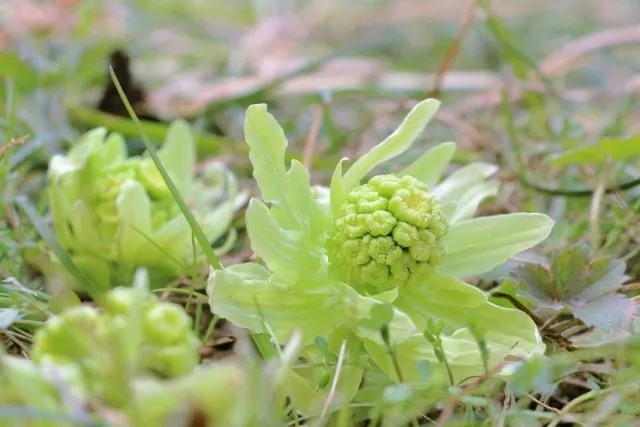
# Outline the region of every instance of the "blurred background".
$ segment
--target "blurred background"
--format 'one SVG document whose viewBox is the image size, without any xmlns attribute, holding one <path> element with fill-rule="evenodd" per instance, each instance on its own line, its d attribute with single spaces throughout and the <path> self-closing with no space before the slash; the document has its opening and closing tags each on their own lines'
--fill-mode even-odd
<svg viewBox="0 0 640 427">
<path fill-rule="evenodd" d="M 159 140 L 170 119 L 186 117 L 202 135 L 198 141 L 202 161 L 213 157 L 226 162 L 250 183 L 250 170 L 242 130 L 245 109 L 249 104 L 265 102 L 287 133 L 293 155 L 313 167 L 313 180 L 325 182 L 336 160 L 345 155 L 353 159 L 393 131 L 412 104 L 430 95 L 444 102 L 436 118 L 414 147 L 398 164 L 440 141 L 458 141 L 457 164 L 482 159 L 500 164 L 503 187 L 494 204 L 483 208 L 496 213 L 523 210 L 545 211 L 563 223 L 555 228 L 559 243 L 582 238 L 587 228 L 588 197 L 549 197 L 553 192 L 527 190 L 532 182 L 571 193 L 595 186 L 598 168 L 583 164 L 549 167 L 548 157 L 605 137 L 625 138 L 639 131 L 636 97 L 639 89 L 640 2 L 628 0 L 445 0 L 274 0 L 270 1 L 166 0 L 97 1 L 93 0 L 0 0 L 0 75 L 3 79 L 0 137 L 30 135 L 29 142 L 14 150 L 9 167 L 44 167 L 52 153 L 64 148 L 90 127 L 104 125 L 127 136 L 135 149 L 137 131 L 118 98 L 108 73 L 111 64 L 150 133 Z M 621 163 L 611 179 L 618 182 L 639 177 L 636 160 Z M 638 199 L 638 191 L 631 190 L 627 204 Z"/>
</svg>

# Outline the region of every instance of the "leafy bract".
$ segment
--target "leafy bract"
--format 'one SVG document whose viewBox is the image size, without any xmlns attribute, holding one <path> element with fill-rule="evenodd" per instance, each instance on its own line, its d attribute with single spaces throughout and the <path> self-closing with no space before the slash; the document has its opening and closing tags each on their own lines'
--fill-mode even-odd
<svg viewBox="0 0 640 427">
<path fill-rule="evenodd" d="M 399 176 L 409 175 L 422 181 L 430 188 L 438 183 L 452 159 L 457 149 L 457 144 L 453 142 L 446 142 L 437 145 L 426 152 L 416 160 L 400 172 Z"/>
<path fill-rule="evenodd" d="M 449 218 L 450 223 L 454 223 L 473 218 L 480 204 L 488 197 L 497 196 L 499 189 L 499 182 L 494 180 L 493 180 L 479 182 L 470 187 L 460 198 L 457 203 Z"/>
<path fill-rule="evenodd" d="M 347 308 L 344 288 L 318 283 L 316 287 L 307 286 L 303 289 L 290 285 L 277 284 L 270 281 L 271 272 L 258 264 L 250 263 L 229 266 L 223 270 L 211 270 L 207 291 L 213 311 L 218 315 L 237 325 L 258 333 L 269 333 L 268 326 L 279 341 L 286 342 L 294 329 L 299 328 L 303 333 L 303 342 L 312 343 L 316 336 L 324 336 L 342 324 L 347 320 Z"/>
<path fill-rule="evenodd" d="M 489 302 L 486 295 L 480 290 L 467 284 L 461 280 L 454 277 L 440 274 L 432 268 L 425 268 L 424 280 L 419 284 L 408 285 L 400 294 L 394 303 L 400 309 L 410 315 L 415 324 L 421 329 L 426 328 L 428 319 L 441 320 L 451 327 L 456 328 L 464 328 L 473 326 L 489 330 L 494 338 L 499 336 L 512 338 L 517 337 L 521 344 L 534 348 L 542 343 L 534 323 L 525 313 L 515 309 L 500 307 Z"/>
<path fill-rule="evenodd" d="M 622 327 L 625 322 L 629 332 L 633 333 L 634 323 L 625 321 L 629 315 L 640 315 L 637 304 L 624 295 L 616 292 L 629 278 L 625 273 L 626 266 L 623 261 L 604 257 L 592 259 L 589 248 L 584 242 L 562 250 L 550 263 L 549 267 L 539 264 L 528 264 L 515 268 L 514 275 L 520 282 L 517 288 L 518 294 L 533 300 L 539 307 L 559 310 L 567 309 L 589 326 L 594 326 L 609 333 L 614 327 Z"/>
<path fill-rule="evenodd" d="M 443 239 L 447 252 L 441 265 L 437 268 L 439 272 L 459 276 L 483 274 L 509 259 L 513 255 L 530 248 L 545 239 L 550 234 L 555 222 L 546 215 L 534 213 L 516 213 L 474 218 L 459 222 L 453 225 Z"/>
<path fill-rule="evenodd" d="M 378 331 L 373 331 L 358 324 L 358 320 L 368 315 L 372 307 L 379 304 L 377 300 L 359 295 L 354 289 L 340 282 L 334 282 L 325 277 L 300 279 L 309 282 L 301 285 L 297 283 L 274 283 L 270 272 L 258 264 L 246 263 L 232 266 L 221 271 L 211 270 L 207 291 L 213 311 L 218 315 L 237 325 L 259 333 L 269 332 L 265 325 L 269 327 L 278 340 L 286 341 L 294 329 L 298 328 L 304 333 L 303 340 L 305 344 L 312 344 L 317 336 L 324 336 L 342 325 L 350 325 L 357 336 L 368 338 L 375 342 L 384 343 Z M 410 318 L 395 308 L 389 326 L 391 345 L 404 340 L 416 331 Z"/>
<path fill-rule="evenodd" d="M 378 165 L 403 153 L 410 147 L 432 118 L 440 106 L 440 102 L 434 99 L 427 99 L 420 102 L 412 109 L 399 126 L 389 137 L 358 159 L 347 171 L 344 175 L 334 174 L 331 183 L 332 193 L 335 186 L 342 192 L 348 193 L 358 185 L 362 179 Z M 342 200 L 336 200 L 336 204 L 332 198 L 332 208 L 335 214 Z"/>
<path fill-rule="evenodd" d="M 163 145 L 158 155 L 166 169 L 171 172 L 172 179 L 181 194 L 188 194 L 191 189 L 194 168 L 196 161 L 196 145 L 190 128 L 187 122 L 183 120 L 177 120 L 172 122 L 169 128 Z"/>
<path fill-rule="evenodd" d="M 251 199 L 246 217 L 247 229 L 253 251 L 259 255 L 273 273 L 277 275 L 278 279 L 295 282 L 306 274 L 319 268 L 320 254 L 317 247 L 308 242 L 308 234 L 296 229 L 287 229 L 272 216 L 268 207 L 262 202 L 256 199 Z"/>
<path fill-rule="evenodd" d="M 273 116 L 267 112 L 266 104 L 251 105 L 247 110 L 244 127 L 246 141 L 250 148 L 249 156 L 254 169 L 253 174 L 260 189 L 262 199 L 266 202 L 271 204 L 272 213 L 279 223 L 293 229 L 304 230 L 317 225 L 321 217 L 321 213 L 313 201 L 313 197 L 309 183 L 308 171 L 299 162 L 294 161 L 288 172 L 285 168 L 285 154 L 288 143 L 283 130 Z"/>
<path fill-rule="evenodd" d="M 454 172 L 443 181 L 436 186 L 434 190 L 434 194 L 442 203 L 446 203 L 450 201 L 455 201 L 463 195 L 470 187 L 483 181 L 497 171 L 497 166 L 489 163 L 481 162 L 476 162 L 465 166 Z"/>
<path fill-rule="evenodd" d="M 295 281 L 311 271 L 315 271 L 320 267 L 321 255 L 317 250 L 322 247 L 326 217 L 313 195 L 309 182 L 308 172 L 300 162 L 293 161 L 289 170 L 285 169 L 285 151 L 288 143 L 283 130 L 274 118 L 267 111 L 266 104 L 249 106 L 245 121 L 245 136 L 250 149 L 250 159 L 254 168 L 254 176 L 261 190 L 262 199 L 271 206 L 252 199 L 246 220 L 253 251 L 264 259 L 271 271 L 283 278 Z"/>
</svg>

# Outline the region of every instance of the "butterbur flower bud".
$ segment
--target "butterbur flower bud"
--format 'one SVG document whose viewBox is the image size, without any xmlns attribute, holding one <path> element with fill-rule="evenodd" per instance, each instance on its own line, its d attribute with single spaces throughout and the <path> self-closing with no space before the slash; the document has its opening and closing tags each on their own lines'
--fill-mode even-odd
<svg viewBox="0 0 640 427">
<path fill-rule="evenodd" d="M 446 251 L 441 240 L 448 230 L 448 221 L 435 198 L 429 194 L 425 184 L 410 176 L 399 177 L 394 174 L 376 176 L 350 192 L 340 207 L 338 216 L 334 218 L 328 231 L 328 256 L 334 271 L 352 286 L 366 290 L 369 294 L 374 295 L 394 289 L 408 282 L 422 264 L 439 265 Z"/>
<path fill-rule="evenodd" d="M 152 285 L 164 284 L 181 273 L 194 262 L 191 229 L 155 163 L 147 155 L 129 157 L 123 137 L 116 133 L 107 134 L 106 128 L 96 128 L 82 136 L 68 153 L 53 156 L 48 167 L 49 195 L 54 230 L 57 240 L 70 254 L 76 265 L 103 291 L 131 281 L 133 272 L 140 267 L 148 267 L 157 278 Z M 195 141 L 186 122 L 176 121 L 170 127 L 158 154 L 164 168 L 183 199 L 191 206 L 192 212 L 211 243 L 228 233 L 235 240 L 231 224 L 234 214 L 247 199 L 247 193 L 238 190 L 233 179 L 202 182 L 195 171 L 196 155 Z M 211 194 L 223 196 L 211 203 L 191 203 L 194 198 L 212 201 Z M 222 254 L 232 246 L 233 242 L 216 249 Z M 232 175 L 230 170 L 224 169 L 224 177 Z M 198 253 L 198 261 L 204 258 Z"/>
<path fill-rule="evenodd" d="M 103 303 L 103 308 L 105 312 L 112 316 L 125 315 L 131 310 L 134 304 L 142 305 L 135 308 L 142 311 L 147 310 L 157 303 L 157 297 L 153 294 L 150 293 L 145 295 L 143 300 L 136 298 L 138 290 L 124 287 L 118 287 L 111 290 L 105 295 Z"/>
<path fill-rule="evenodd" d="M 141 348 L 142 358 L 140 363 L 144 368 L 170 377 L 182 375 L 190 371 L 199 361 L 197 351 L 200 343 L 192 329 L 192 320 L 180 306 L 165 302 L 159 302 L 152 307 L 145 311 L 143 317 L 143 340 Z"/>
<path fill-rule="evenodd" d="M 57 360 L 65 356 L 76 359 L 90 358 L 95 345 L 91 337 L 99 334 L 102 326 L 99 312 L 93 307 L 82 305 L 69 308 L 63 314 L 52 317 L 40 328 L 35 333 L 31 354 L 32 360 L 39 361 L 47 357 L 52 357 Z"/>
<path fill-rule="evenodd" d="M 84 305 L 72 307 L 49 319 L 36 333 L 31 355 L 35 363 L 76 367 L 84 374 L 86 383 L 93 389 L 107 391 L 115 372 L 129 372 L 133 374 L 153 373 L 165 377 L 174 377 L 187 373 L 197 365 L 199 360 L 197 351 L 200 343 L 192 327 L 192 321 L 183 308 L 174 303 L 161 301 L 156 297 L 138 288 L 117 287 L 108 292 L 103 299 L 104 306 L 102 310 Z M 134 318 L 139 318 L 139 324 Z"/>
<path fill-rule="evenodd" d="M 182 308 L 176 305 L 167 303 L 159 303 L 148 309 L 144 314 L 144 335 L 149 341 L 162 345 L 172 345 L 184 339 L 191 331 L 191 319 Z"/>
</svg>

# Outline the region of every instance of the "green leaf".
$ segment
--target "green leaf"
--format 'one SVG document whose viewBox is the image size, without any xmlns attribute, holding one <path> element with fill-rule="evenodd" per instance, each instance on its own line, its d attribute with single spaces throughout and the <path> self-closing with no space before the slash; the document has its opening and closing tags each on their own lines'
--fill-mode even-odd
<svg viewBox="0 0 640 427">
<path fill-rule="evenodd" d="M 418 371 L 419 377 L 422 382 L 431 382 L 432 367 L 431 363 L 427 360 L 423 360 L 416 363 L 416 370 Z"/>
<path fill-rule="evenodd" d="M 588 325 L 597 327 L 606 332 L 610 332 L 613 327 L 626 327 L 629 332 L 634 333 L 634 322 L 629 322 L 627 318 L 640 315 L 640 311 L 636 303 L 624 295 L 616 292 L 630 278 L 625 274 L 626 266 L 623 261 L 604 257 L 593 259 L 588 246 L 584 242 L 564 249 L 554 256 L 550 266 L 539 264 L 525 264 L 516 268 L 513 274 L 520 282 L 516 290 L 518 294 L 535 302 L 539 307 L 559 310 L 566 308 Z"/>
<path fill-rule="evenodd" d="M 386 161 L 391 159 L 407 150 L 415 141 L 418 136 L 425 128 L 440 107 L 440 101 L 433 99 L 427 99 L 418 103 L 409 113 L 397 129 L 386 139 L 361 157 L 348 169 L 343 178 L 343 184 L 344 188 L 347 193 L 357 186 L 366 175 L 377 166 Z"/>
<path fill-rule="evenodd" d="M 327 340 L 323 337 L 317 336 L 314 340 L 315 343 L 318 348 L 324 357 L 327 358 L 329 355 L 329 348 Z"/>
<path fill-rule="evenodd" d="M 554 221 L 546 215 L 534 213 L 516 213 L 475 218 L 453 224 L 448 232 L 442 240 L 446 248 L 446 254 L 442 263 L 437 268 L 439 272 L 460 277 L 470 275 L 483 274 L 506 261 L 512 256 L 534 246 L 544 240 L 550 233 L 554 225 Z"/>
<path fill-rule="evenodd" d="M 365 318 L 361 319 L 358 319 L 357 324 L 362 330 L 368 330 L 368 331 L 376 333 L 380 333 L 381 329 L 381 324 L 377 321 L 371 318 Z"/>
<path fill-rule="evenodd" d="M 71 307 L 77 306 L 81 304 L 81 301 L 76 292 L 74 292 L 71 286 L 59 286 L 52 295 L 48 307 L 47 307 L 50 312 L 54 314 L 58 314 Z M 108 290 L 109 283 L 107 283 L 107 288 L 103 288 Z M 105 276 L 108 281 L 109 275 Z M 79 264 L 77 259 L 74 261 Z M 104 277 L 100 279 L 104 281 Z"/>
<path fill-rule="evenodd" d="M 42 238 L 43 238 L 69 274 L 73 276 L 83 288 L 88 293 L 93 297 L 97 297 L 100 293 L 100 289 L 101 285 L 93 282 L 90 277 L 79 268 L 74 262 L 72 258 L 67 251 L 63 248 L 47 225 L 45 221 L 31 204 L 27 198 L 23 196 L 19 196 L 15 201 L 17 205 L 21 207 Z"/>
<path fill-rule="evenodd" d="M 385 387 L 383 391 L 383 398 L 386 403 L 397 404 L 405 402 L 410 400 L 413 396 L 413 392 L 411 384 L 402 383 L 404 384 L 396 384 L 389 386 Z"/>
<path fill-rule="evenodd" d="M 139 182 L 132 180 L 127 180 L 121 185 L 119 194 L 117 198 L 117 208 L 120 221 L 117 233 L 117 242 L 123 259 L 132 260 L 137 258 L 136 255 L 142 251 L 146 245 L 145 235 L 149 236 L 151 233 L 151 211 L 149 198 L 144 188 Z"/>
<path fill-rule="evenodd" d="M 449 218 L 450 224 L 473 218 L 481 202 L 489 197 L 496 196 L 499 190 L 499 182 L 494 180 L 478 183 L 467 190 L 460 198 L 456 206 L 455 210 Z"/>
<path fill-rule="evenodd" d="M 393 306 L 389 303 L 382 304 L 376 304 L 371 307 L 370 311 L 371 319 L 379 323 L 380 325 L 388 323 L 392 320 L 393 316 Z"/>
<path fill-rule="evenodd" d="M 436 329 L 439 321 L 444 322 L 445 326 L 456 328 L 466 328 L 469 324 L 489 330 L 487 337 L 497 342 L 518 341 L 523 348 L 534 348 L 540 344 L 540 338 L 534 321 L 522 311 L 512 308 L 499 307 L 489 302 L 486 294 L 479 289 L 455 277 L 441 274 L 432 269 L 425 269 L 422 282 L 406 286 L 401 291 L 394 304 L 398 308 L 409 315 L 419 329 L 424 330 L 428 328 L 430 321 Z"/>
<path fill-rule="evenodd" d="M 121 162 L 126 159 L 128 155 L 126 143 L 124 138 L 121 134 L 115 133 L 110 133 L 106 139 L 103 150 L 102 161 L 105 168 Z"/>
<path fill-rule="evenodd" d="M 36 88 L 39 78 L 35 69 L 27 62 L 19 57 L 17 53 L 8 51 L 0 51 L 0 78 L 5 80 L 12 79 L 16 87 L 20 91 L 28 91 Z"/>
<path fill-rule="evenodd" d="M 318 382 L 327 372 L 322 368 L 317 368 L 309 371 L 299 370 L 290 370 L 286 376 L 285 384 L 284 388 L 288 396 L 291 396 L 292 405 L 302 411 L 309 416 L 316 417 L 321 415 L 329 398 L 330 388 L 328 387 L 318 390 L 312 385 Z M 364 371 L 356 365 L 350 364 L 346 364 L 342 368 L 336 387 L 336 392 L 329 407 L 329 412 L 336 411 L 350 403 L 358 391 L 362 382 Z"/>
<path fill-rule="evenodd" d="M 192 133 L 189 124 L 183 120 L 175 120 L 169 127 L 163 145 L 158 151 L 158 156 L 174 181 L 175 185 L 182 195 L 188 194 L 191 188 L 196 160 L 196 147 Z"/>
<path fill-rule="evenodd" d="M 75 239 L 69 240 L 70 246 L 75 250 L 95 254 L 103 254 L 107 248 L 105 245 L 101 245 L 99 233 L 95 225 L 93 215 L 82 200 L 76 200 L 71 209 L 60 219 L 67 220 Z"/>
<path fill-rule="evenodd" d="M 474 186 L 483 181 L 496 172 L 498 168 L 496 165 L 484 162 L 476 162 L 465 166 L 457 170 L 436 186 L 433 192 L 441 204 L 452 203 L 456 202 L 468 191 L 470 187 Z"/>
<path fill-rule="evenodd" d="M 212 312 L 234 324 L 248 329 L 255 333 L 267 333 L 264 323 L 270 327 L 279 341 L 283 343 L 287 341 L 294 329 L 301 329 L 304 344 L 312 344 L 316 336 L 324 336 L 348 320 L 347 305 L 345 301 L 346 285 L 315 283 L 310 287 L 301 287 L 293 285 L 289 287 L 281 287 L 270 281 L 271 273 L 263 267 L 254 263 L 232 265 L 224 270 L 212 270 L 209 277 L 207 290 Z"/>
<path fill-rule="evenodd" d="M 584 302 L 583 300 L 577 299 L 570 301 L 568 305 L 574 315 L 581 320 L 588 326 L 594 326 L 608 333 L 612 331 L 614 327 L 623 327 L 626 323 L 628 332 L 635 334 L 635 322 L 626 322 L 629 316 L 635 317 L 640 316 L 640 310 L 637 304 L 625 295 L 618 293 L 604 295 L 592 301 Z"/>
<path fill-rule="evenodd" d="M 446 142 L 437 145 L 426 152 L 416 160 L 400 172 L 399 176 L 409 175 L 422 181 L 430 188 L 436 185 L 439 181 L 453 158 L 457 148 L 457 144 L 453 142 Z"/>
<path fill-rule="evenodd" d="M 509 380 L 507 387 L 509 393 L 515 396 L 520 397 L 524 396 L 531 392 L 546 393 L 553 394 L 557 387 L 556 382 L 558 377 L 554 377 L 551 366 L 542 359 L 534 359 L 519 366 Z"/>
<path fill-rule="evenodd" d="M 88 276 L 102 294 L 107 291 L 112 287 L 111 280 L 111 270 L 108 264 L 102 260 L 96 257 L 81 255 L 74 255 L 72 258 L 74 264 Z M 73 276 L 70 276 L 67 283 L 72 283 Z"/>
<path fill-rule="evenodd" d="M 330 372 L 326 372 L 318 378 L 314 384 L 316 389 L 320 390 L 325 389 L 328 385 L 331 379 L 331 374 Z"/>
<path fill-rule="evenodd" d="M 363 296 L 359 294 L 352 288 L 345 285 L 345 290 L 347 294 L 346 301 L 349 306 L 349 314 L 355 334 L 361 338 L 365 338 L 380 344 L 385 344 L 381 333 L 381 325 L 378 319 L 373 319 L 370 317 L 373 306 L 382 305 L 379 301 L 374 298 Z M 387 323 L 389 342 L 392 347 L 409 339 L 417 330 L 416 326 L 408 315 L 390 305 L 387 306 L 393 308 L 391 319 Z M 384 308 L 383 318 L 388 318 L 387 308 Z"/>
<path fill-rule="evenodd" d="M 406 383 L 421 381 L 421 374 L 420 363 L 428 362 L 431 367 L 429 386 L 444 386 L 449 385 L 448 374 L 443 364 L 439 362 L 435 354 L 433 345 L 428 342 L 422 334 L 418 333 L 396 347 L 393 353 Z M 447 360 L 452 371 L 455 383 L 469 378 L 484 375 L 483 361 L 476 341 L 467 329 L 461 329 L 448 336 L 442 336 L 442 343 Z M 489 354 L 488 363 L 490 369 L 503 362 L 506 356 L 533 357 L 544 354 L 545 346 L 541 341 L 536 344 L 524 341 L 516 336 L 508 338 L 487 337 L 487 341 Z M 365 338 L 364 342 L 366 350 L 379 368 L 394 381 L 398 381 L 394 362 L 384 344 L 377 343 Z"/>
<path fill-rule="evenodd" d="M 584 146 L 571 149 L 564 153 L 555 156 L 551 158 L 550 164 L 556 166 L 564 166 L 574 164 L 602 164 L 608 159 L 616 161 L 626 161 L 636 157 L 640 156 L 640 134 L 631 137 L 622 139 L 618 138 L 601 138 L 595 145 L 589 146 Z"/>
<path fill-rule="evenodd" d="M 349 159 L 343 157 L 338 163 L 332 175 L 330 186 L 330 204 L 332 212 L 337 215 L 339 211 L 341 205 L 347 197 L 347 192 L 344 186 L 343 175 L 343 163 Z"/>
<path fill-rule="evenodd" d="M 442 333 L 446 325 L 442 320 L 438 320 L 436 323 L 433 319 L 434 318 L 429 318 L 427 322 L 427 328 L 430 333 L 434 336 L 440 336 Z"/>
<path fill-rule="evenodd" d="M 75 172 L 85 167 L 93 153 L 98 150 L 107 134 L 107 129 L 103 127 L 99 127 L 91 130 L 82 135 L 69 151 L 66 155 L 60 154 L 53 155 L 49 163 L 47 174 L 52 179 L 57 179 L 68 173 Z M 114 146 L 116 143 L 114 139 L 111 139 L 110 147 L 107 151 L 110 153 L 116 150 Z M 111 160 L 116 154 L 109 154 L 104 158 Z"/>
<path fill-rule="evenodd" d="M 245 139 L 250 148 L 249 157 L 253 167 L 253 175 L 258 185 L 263 200 L 284 211 L 284 218 L 292 224 L 299 225 L 291 206 L 290 196 L 287 191 L 285 161 L 286 148 L 288 144 L 284 131 L 273 116 L 267 112 L 267 104 L 256 104 L 248 107 L 244 124 Z"/>
<path fill-rule="evenodd" d="M 173 267 L 180 269 L 184 268 L 185 259 L 182 259 L 185 253 L 185 246 L 191 249 L 193 244 L 191 237 L 193 233 L 186 218 L 182 215 L 178 214 L 173 218 L 164 223 L 161 228 L 150 234 L 144 234 L 138 229 L 131 229 L 131 231 L 137 233 L 144 242 L 142 248 L 134 259 L 137 260 L 136 264 L 140 266 L 146 265 L 166 268 L 168 272 Z M 151 274 L 153 278 L 156 271 L 155 267 Z M 175 272 L 179 275 L 179 270 Z"/>
<path fill-rule="evenodd" d="M 262 199 L 270 204 L 271 215 L 277 222 L 279 227 L 302 232 L 298 238 L 300 243 L 297 249 L 301 254 L 306 253 L 315 257 L 318 264 L 317 252 L 320 247 L 325 225 L 325 215 L 313 196 L 309 181 L 309 173 L 300 162 L 294 160 L 288 172 L 284 164 L 287 141 L 283 130 L 274 118 L 267 111 L 266 104 L 249 106 L 245 121 L 245 136 L 250 149 L 249 156 L 253 165 L 253 174 L 261 191 Z M 261 225 L 255 224 L 252 228 L 257 229 Z"/>
<path fill-rule="evenodd" d="M 320 266 L 321 257 L 320 246 L 315 247 L 306 241 L 304 233 L 300 231 L 284 229 L 274 218 L 267 206 L 262 202 L 256 199 L 251 199 L 246 216 L 246 225 L 252 249 L 264 261 L 271 271 L 275 273 L 279 279 L 292 283 L 314 271 L 317 271 Z"/>
</svg>

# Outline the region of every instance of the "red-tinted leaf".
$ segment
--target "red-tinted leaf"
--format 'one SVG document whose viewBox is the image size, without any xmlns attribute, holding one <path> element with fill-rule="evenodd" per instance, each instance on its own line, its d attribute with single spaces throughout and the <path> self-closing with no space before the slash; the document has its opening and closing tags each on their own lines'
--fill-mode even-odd
<svg viewBox="0 0 640 427">
<path fill-rule="evenodd" d="M 603 257 L 592 260 L 589 247 L 583 243 L 564 249 L 554 257 L 548 269 L 538 264 L 530 264 L 516 268 L 513 275 L 520 281 L 516 289 L 519 295 L 532 300 L 541 308 L 547 308 L 559 310 L 566 308 L 586 324 L 610 332 L 613 326 L 622 327 L 626 323 L 628 331 L 633 330 L 633 322 L 624 322 L 630 316 L 639 316 L 640 312 L 635 303 L 624 295 L 615 293 L 630 278 L 624 274 L 627 267 L 623 261 Z"/>
<path fill-rule="evenodd" d="M 636 316 L 640 315 L 640 310 L 635 302 L 622 294 L 616 293 L 612 293 L 598 298 L 590 302 L 585 302 L 578 300 L 568 301 L 567 305 L 576 317 L 583 321 L 587 326 L 594 326 L 608 333 L 615 327 L 621 327 L 627 323 L 627 330 L 630 334 L 635 332 L 634 322 L 625 322 L 629 316 Z"/>
<path fill-rule="evenodd" d="M 591 278 L 592 282 L 589 285 L 574 298 L 585 301 L 590 301 L 619 289 L 630 277 L 625 275 L 626 265 L 622 260 L 601 259 L 592 263 L 593 274 Z"/>
</svg>

